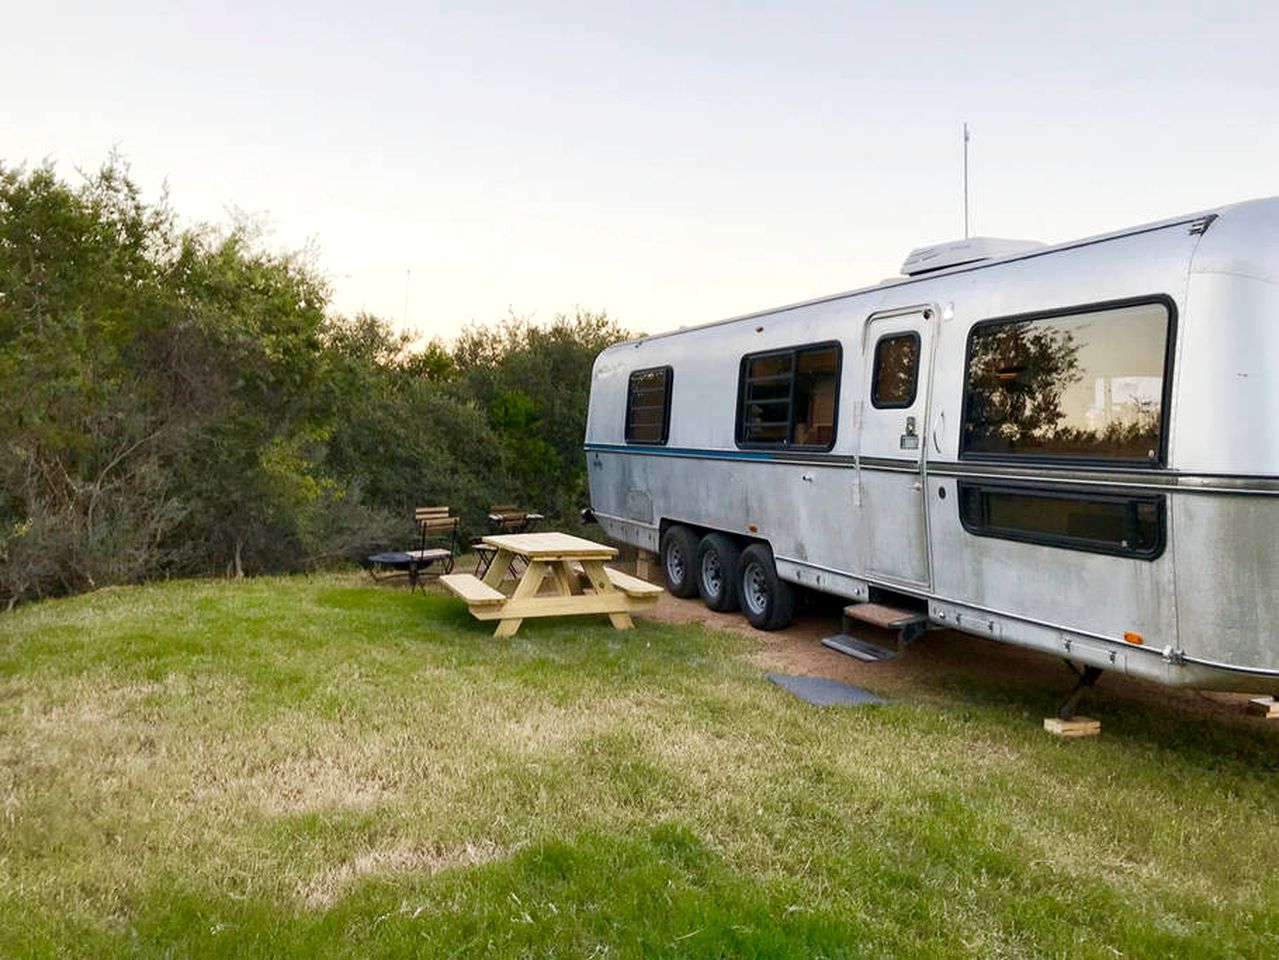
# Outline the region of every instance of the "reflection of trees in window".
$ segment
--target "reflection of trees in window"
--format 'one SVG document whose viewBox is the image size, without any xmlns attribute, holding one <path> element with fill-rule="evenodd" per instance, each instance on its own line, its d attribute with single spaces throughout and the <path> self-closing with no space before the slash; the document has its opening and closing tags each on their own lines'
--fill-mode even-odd
<svg viewBox="0 0 1279 960">
<path fill-rule="evenodd" d="M 966 449 L 987 452 L 1007 452 L 1026 447 L 1041 447 L 1051 440 L 1062 418 L 1061 398 L 1066 387 L 1082 378 L 1078 370 L 1078 347 L 1071 333 L 1050 327 L 1037 328 L 1029 321 L 990 327 L 974 332 L 968 379 L 969 405 L 966 425 Z"/>
<path fill-rule="evenodd" d="M 1053 439 L 1056 453 L 1085 455 L 1090 454 L 1126 459 L 1153 459 L 1158 455 L 1160 422 L 1158 408 L 1129 406 L 1123 415 L 1112 420 L 1103 429 L 1081 429 L 1065 426 L 1056 431 Z"/>
<path fill-rule="evenodd" d="M 920 350 L 920 338 L 915 332 L 882 337 L 876 344 L 872 401 L 877 408 L 907 407 L 913 403 L 916 391 Z"/>
<path fill-rule="evenodd" d="M 1004 323 L 975 328 L 972 335 L 966 387 L 967 405 L 963 442 L 964 452 L 1096 457 L 1150 461 L 1159 455 L 1163 358 L 1167 331 L 1167 313 L 1160 304 L 1114 309 L 1104 321 L 1100 313 Z"/>
</svg>

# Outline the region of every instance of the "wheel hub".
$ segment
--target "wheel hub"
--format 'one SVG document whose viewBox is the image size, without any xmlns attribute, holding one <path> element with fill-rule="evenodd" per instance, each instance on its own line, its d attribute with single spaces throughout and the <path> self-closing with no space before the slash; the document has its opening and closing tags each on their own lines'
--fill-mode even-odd
<svg viewBox="0 0 1279 960">
<path fill-rule="evenodd" d="M 684 581 L 686 567 L 683 552 L 678 546 L 672 546 L 667 550 L 666 565 L 668 579 L 676 583 Z"/>
<path fill-rule="evenodd" d="M 763 569 L 757 564 L 750 564 L 745 570 L 743 578 L 743 598 L 753 614 L 762 615 L 766 611 L 768 600 L 768 590 L 766 578 Z"/>
<path fill-rule="evenodd" d="M 702 574 L 703 584 L 708 595 L 719 597 L 722 587 L 723 572 L 718 555 L 713 552 L 707 552 L 703 558 L 702 567 Z"/>
</svg>

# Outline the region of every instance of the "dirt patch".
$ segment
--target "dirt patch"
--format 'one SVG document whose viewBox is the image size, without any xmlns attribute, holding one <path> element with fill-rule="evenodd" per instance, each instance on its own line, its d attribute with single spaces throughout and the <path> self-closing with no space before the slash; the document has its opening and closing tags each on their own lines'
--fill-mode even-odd
<svg viewBox="0 0 1279 960">
<path fill-rule="evenodd" d="M 820 639 L 841 632 L 837 602 L 803 614 L 787 630 L 768 633 L 754 630 L 740 613 L 720 613 L 709 610 L 698 600 L 683 600 L 664 593 L 655 608 L 641 615 L 647 619 L 676 624 L 699 623 L 716 630 L 747 635 L 761 644 L 749 659 L 763 670 L 799 675 L 823 676 L 860 686 L 887 697 L 938 702 L 954 698 L 947 690 L 964 681 L 978 680 L 985 683 L 1060 691 L 1062 700 L 1073 681 L 1062 661 L 1053 656 L 949 630 L 929 631 L 896 660 L 866 663 L 821 646 Z M 1242 715 L 1250 695 L 1198 691 L 1167 687 L 1119 674 L 1105 673 L 1101 682 L 1108 698 L 1148 703 L 1183 713 L 1258 722 Z"/>
<path fill-rule="evenodd" d="M 1047 716 L 1075 682 L 1059 657 L 950 630 L 931 630 L 913 643 L 907 652 L 897 659 L 870 664 L 820 646 L 820 639 L 840 632 L 840 600 L 828 596 L 800 614 L 786 631 L 768 632 L 754 630 L 740 613 L 721 613 L 707 609 L 699 599 L 679 599 L 663 592 L 656 607 L 635 616 L 669 624 L 701 624 L 710 629 L 748 636 L 760 645 L 748 659 L 764 671 L 827 677 L 860 686 L 886 697 L 931 702 L 954 701 L 954 687 L 970 682 L 1049 692 Z M 1165 686 L 1117 673 L 1105 673 L 1097 691 L 1107 698 L 1151 705 L 1185 715 L 1211 716 L 1217 720 L 1236 719 L 1241 723 L 1279 728 L 1277 723 L 1245 714 L 1251 694 L 1199 691 Z M 636 573 L 633 561 L 611 564 L 630 573 Z M 660 583 L 660 573 L 654 573 L 647 579 Z"/>
</svg>

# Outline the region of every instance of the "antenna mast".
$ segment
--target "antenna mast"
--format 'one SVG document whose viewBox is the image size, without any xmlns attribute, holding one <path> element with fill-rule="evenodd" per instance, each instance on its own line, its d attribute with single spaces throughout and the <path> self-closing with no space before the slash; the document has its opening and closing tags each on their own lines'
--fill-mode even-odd
<svg viewBox="0 0 1279 960">
<path fill-rule="evenodd" d="M 964 239 L 969 238 L 970 234 L 969 195 L 968 154 L 970 138 L 968 124 L 963 122 L 963 176 Z"/>
</svg>

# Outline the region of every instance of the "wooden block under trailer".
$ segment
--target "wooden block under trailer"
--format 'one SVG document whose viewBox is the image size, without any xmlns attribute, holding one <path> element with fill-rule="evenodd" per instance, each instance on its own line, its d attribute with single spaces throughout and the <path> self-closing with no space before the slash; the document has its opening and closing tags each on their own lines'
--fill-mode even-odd
<svg viewBox="0 0 1279 960">
<path fill-rule="evenodd" d="M 1069 720 L 1064 720 L 1058 717 L 1049 717 L 1044 720 L 1044 729 L 1057 736 L 1064 737 L 1080 737 L 1096 735 L 1100 733 L 1100 720 L 1079 716 Z"/>
</svg>

